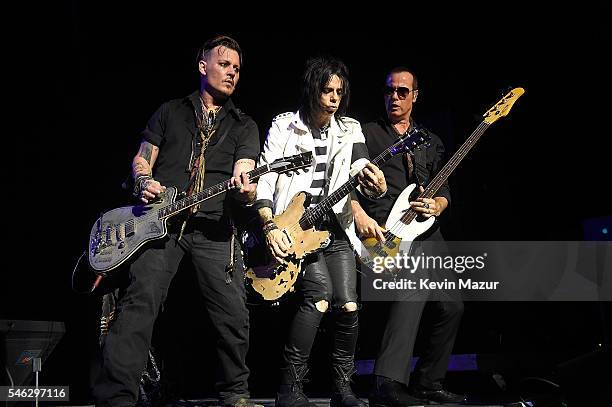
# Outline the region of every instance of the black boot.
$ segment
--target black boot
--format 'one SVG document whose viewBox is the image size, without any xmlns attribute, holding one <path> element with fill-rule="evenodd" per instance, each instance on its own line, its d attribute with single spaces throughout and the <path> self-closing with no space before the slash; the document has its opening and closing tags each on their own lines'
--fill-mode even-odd
<svg viewBox="0 0 612 407">
<path fill-rule="evenodd" d="M 370 407 L 395 407 L 418 406 L 422 406 L 429 403 L 424 400 L 416 398 L 410 395 L 406 386 L 402 383 L 393 380 L 383 376 L 375 376 L 375 382 L 374 391 L 369 399 L 370 403 Z"/>
<path fill-rule="evenodd" d="M 290 365 L 287 367 L 281 369 L 281 384 L 275 400 L 275 407 L 316 407 L 316 404 L 310 402 L 304 393 L 302 384 L 307 373 L 308 369 L 306 365 Z"/>
<path fill-rule="evenodd" d="M 357 397 L 353 392 L 350 386 L 350 378 L 356 371 L 353 363 L 342 366 L 337 365 L 333 367 L 334 389 L 330 402 L 330 407 L 367 407 L 367 404 Z"/>
</svg>

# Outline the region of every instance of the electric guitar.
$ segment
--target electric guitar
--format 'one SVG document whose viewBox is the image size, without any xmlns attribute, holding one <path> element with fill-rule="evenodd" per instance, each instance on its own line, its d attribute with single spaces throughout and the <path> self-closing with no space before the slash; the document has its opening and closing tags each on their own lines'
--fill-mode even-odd
<svg viewBox="0 0 612 407">
<path fill-rule="evenodd" d="M 348 181 L 314 207 L 306 210 L 310 203 L 311 197 L 309 193 L 302 191 L 294 195 L 285 211 L 273 218 L 274 223 L 288 238 L 292 244 L 288 256 L 279 264 L 269 253 L 265 237 L 261 230 L 245 232 L 242 237 L 243 249 L 245 253 L 246 277 L 247 285 L 259 299 L 265 302 L 274 302 L 280 298 L 286 293 L 294 290 L 294 286 L 301 271 L 302 260 L 308 255 L 324 249 L 331 243 L 331 234 L 327 231 L 317 231 L 314 226 L 333 206 L 359 185 L 357 175 L 352 175 Z M 414 128 L 408 135 L 391 146 L 372 161 L 375 165 L 379 166 L 397 154 L 410 152 L 428 142 L 430 138 L 424 129 Z"/>
<path fill-rule="evenodd" d="M 207 188 L 198 193 L 176 200 L 179 191 L 173 187 L 168 187 L 153 203 L 117 208 L 102 214 L 91 229 L 89 244 L 89 263 L 94 272 L 99 275 L 103 275 L 123 264 L 148 242 L 160 239 L 167 235 L 167 220 L 183 211 L 208 199 L 232 189 L 229 180 Z M 312 152 L 301 154 L 279 159 L 270 164 L 265 165 L 248 172 L 250 180 L 254 181 L 266 173 L 272 172 L 283 173 L 309 167 L 312 162 Z"/>
<path fill-rule="evenodd" d="M 413 241 L 429 229 L 435 222 L 434 215 L 423 221 L 417 221 L 418 212 L 412 209 L 409 203 L 409 198 L 417 184 L 411 184 L 403 190 L 396 200 L 386 221 L 385 241 L 381 243 L 375 238 L 368 238 L 362 239 L 363 248 L 360 254 L 360 261 L 373 270 L 373 257 L 396 257 L 400 248 L 400 243 L 404 243 L 401 248 L 404 252 L 409 253 Z M 470 136 L 417 198 L 432 198 L 446 180 L 480 138 L 487 128 L 494 122 L 508 114 L 516 101 L 524 92 L 524 88 L 515 88 L 507 94 L 496 104 L 483 115 L 484 119 Z M 383 259 L 382 264 L 386 264 Z"/>
</svg>

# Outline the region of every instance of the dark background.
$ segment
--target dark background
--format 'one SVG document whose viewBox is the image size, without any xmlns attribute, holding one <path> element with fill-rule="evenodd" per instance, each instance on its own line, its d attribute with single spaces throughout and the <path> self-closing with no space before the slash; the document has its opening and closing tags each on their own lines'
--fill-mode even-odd
<svg viewBox="0 0 612 407">
<path fill-rule="evenodd" d="M 17 72 L 8 76 L 8 88 L 16 93 L 5 121 L 4 163 L 10 197 L 5 217 L 7 247 L 0 314 L 1 318 L 66 321 L 67 333 L 45 365 L 43 379 L 46 384 L 70 384 L 73 400 L 87 400 L 89 360 L 95 347 L 99 299 L 73 293 L 70 288 L 71 269 L 86 246 L 90 227 L 101 211 L 124 205 L 127 198 L 120 188 L 140 141 L 139 133 L 152 113 L 164 101 L 186 95 L 199 86 L 194 54 L 203 40 L 219 32 L 238 39 L 244 51 L 244 63 L 235 103 L 256 120 L 263 140 L 272 118 L 278 113 L 295 110 L 300 90 L 300 76 L 306 57 L 326 52 L 341 58 L 350 68 L 352 87 L 351 116 L 365 123 L 384 113 L 380 90 L 386 71 L 397 64 L 413 67 L 419 77 L 420 95 L 413 113 L 415 118 L 441 137 L 451 155 L 481 122 L 482 114 L 501 98 L 509 86 L 527 89 L 507 117 L 493 124 L 451 178 L 453 198 L 451 216 L 444 230 L 448 240 L 582 240 L 582 220 L 612 215 L 609 193 L 610 159 L 608 119 L 612 87 L 610 77 L 611 22 L 608 4 L 583 2 L 564 8 L 540 8 L 525 4 L 448 7 L 424 11 L 405 6 L 356 7 L 362 15 L 352 18 L 347 10 L 287 5 L 274 9 L 246 9 L 231 3 L 214 11 L 210 6 L 88 5 L 67 1 L 51 8 L 37 6 L 25 11 L 26 24 L 13 31 Z M 606 340 L 607 303 L 469 303 L 454 353 L 490 353 L 505 356 L 539 354 L 527 359 L 525 370 L 587 353 Z M 170 296 L 160 343 L 179 344 L 176 373 L 182 393 L 199 397 L 210 392 L 215 359 L 211 359 L 209 329 L 200 321 L 198 292 L 189 293 L 191 275 L 184 273 L 175 280 L 174 291 L 188 294 Z M 254 308 L 251 361 L 255 394 L 270 396 L 275 386 L 278 353 L 288 311 Z M 362 313 L 359 358 L 373 359 L 382 324 L 377 307 L 366 305 Z M 325 384 L 324 357 L 316 357 L 316 364 Z M 576 377 L 588 374 L 579 367 L 571 371 Z"/>
</svg>

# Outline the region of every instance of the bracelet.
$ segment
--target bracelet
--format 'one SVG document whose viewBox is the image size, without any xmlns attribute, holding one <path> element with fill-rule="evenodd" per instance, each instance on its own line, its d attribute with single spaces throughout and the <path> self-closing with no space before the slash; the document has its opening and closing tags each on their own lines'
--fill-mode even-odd
<svg viewBox="0 0 612 407">
<path fill-rule="evenodd" d="M 249 159 L 241 159 L 236 161 L 236 164 L 249 164 L 253 161 L 255 160 Z"/>
<path fill-rule="evenodd" d="M 372 192 L 366 188 L 365 190 L 368 191 L 367 196 L 368 194 L 368 198 L 375 200 L 382 198 L 386 193 L 387 192 L 386 190 L 384 191 L 380 194 L 376 196 L 373 196 L 368 193 Z"/>
<path fill-rule="evenodd" d="M 263 226 L 263 233 L 266 235 L 273 230 L 278 229 L 278 226 L 272 221 L 274 220 L 269 220 L 265 222 Z"/>
<path fill-rule="evenodd" d="M 151 176 L 147 175 L 140 175 L 135 179 L 133 192 L 133 196 L 135 197 L 139 197 L 143 190 L 146 189 L 146 184 L 153 179 Z"/>
</svg>

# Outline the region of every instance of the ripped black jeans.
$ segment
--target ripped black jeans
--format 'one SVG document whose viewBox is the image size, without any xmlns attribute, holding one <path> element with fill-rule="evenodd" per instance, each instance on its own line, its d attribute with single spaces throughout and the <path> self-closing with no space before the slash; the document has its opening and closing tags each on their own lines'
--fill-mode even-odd
<svg viewBox="0 0 612 407">
<path fill-rule="evenodd" d="M 337 366 L 352 366 L 358 334 L 358 313 L 356 308 L 348 312 L 344 306 L 348 303 L 357 303 L 357 275 L 355 258 L 352 249 L 344 232 L 337 227 L 330 228 L 334 234 L 335 238 L 331 245 L 323 251 L 305 259 L 305 272 L 298 289 L 302 297 L 302 301 L 291 323 L 287 342 L 283 352 L 283 359 L 285 366 L 306 366 L 321 319 L 331 303 L 330 317 L 334 318 L 334 343 L 332 353 L 332 365 Z"/>
</svg>

